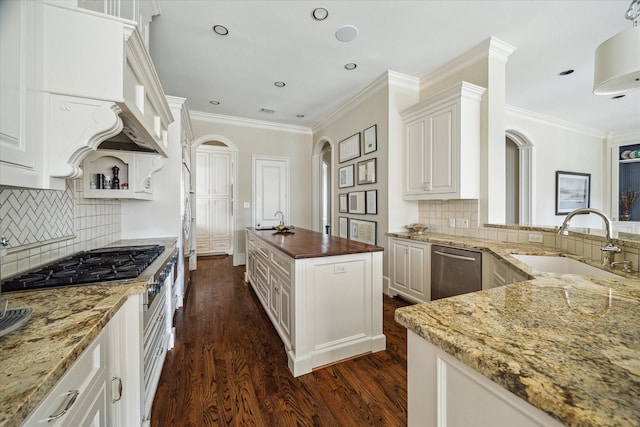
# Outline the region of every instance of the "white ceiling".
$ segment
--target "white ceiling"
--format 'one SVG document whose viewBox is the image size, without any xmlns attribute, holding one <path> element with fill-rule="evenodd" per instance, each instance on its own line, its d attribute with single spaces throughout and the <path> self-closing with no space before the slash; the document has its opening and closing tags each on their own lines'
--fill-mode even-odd
<svg viewBox="0 0 640 427">
<path fill-rule="evenodd" d="M 416 77 L 424 76 L 493 36 L 517 48 L 507 62 L 507 104 L 552 117 L 597 131 L 619 133 L 640 129 L 640 90 L 617 100 L 592 94 L 594 51 L 601 42 L 632 25 L 624 16 L 630 0 L 481 1 L 335 1 L 224 1 L 160 0 L 161 14 L 152 20 L 150 35 L 151 55 L 166 93 L 187 98 L 192 110 L 286 124 L 312 127 L 388 70 Z M 336 40 L 335 31 L 346 24 L 360 29 L 355 41 L 346 43 Z M 330 16 L 324 21 L 314 21 L 310 15 L 315 7 L 327 7 Z M 211 30 L 216 23 L 229 28 L 229 36 L 221 37 Z M 346 71 L 344 65 L 350 62 L 358 63 L 357 70 Z M 576 69 L 572 75 L 562 77 L 557 74 L 565 69 Z M 272 114 L 261 113 L 261 107 L 277 110 Z M 276 81 L 286 82 L 285 88 L 274 87 Z M 209 100 L 219 101 L 221 105 L 210 105 Z"/>
</svg>

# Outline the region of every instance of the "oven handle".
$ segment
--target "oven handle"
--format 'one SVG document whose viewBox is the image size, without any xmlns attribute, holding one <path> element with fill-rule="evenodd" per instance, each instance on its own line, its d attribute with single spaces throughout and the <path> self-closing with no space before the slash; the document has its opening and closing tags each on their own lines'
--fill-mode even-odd
<svg viewBox="0 0 640 427">
<path fill-rule="evenodd" d="M 453 258 L 459 260 L 476 262 L 476 258 L 463 256 L 451 254 L 435 250 L 434 253 L 445 257 Z"/>
</svg>

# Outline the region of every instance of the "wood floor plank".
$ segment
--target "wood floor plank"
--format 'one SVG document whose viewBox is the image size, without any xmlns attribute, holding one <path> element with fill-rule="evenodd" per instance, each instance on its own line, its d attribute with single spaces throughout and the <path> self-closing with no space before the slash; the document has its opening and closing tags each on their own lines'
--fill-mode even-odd
<svg viewBox="0 0 640 427">
<path fill-rule="evenodd" d="M 177 311 L 174 321 L 177 335 L 175 347 L 167 355 L 152 409 L 151 427 L 188 426 L 264 426 L 268 427 L 369 426 L 399 427 L 407 425 L 406 330 L 393 320 L 394 309 L 407 305 L 404 301 L 383 296 L 384 332 L 387 338 L 387 350 L 362 356 L 317 370 L 295 379 L 288 370 L 286 354 L 278 335 L 250 286 L 244 282 L 244 266 L 232 267 L 232 257 L 200 257 L 183 307 Z"/>
</svg>

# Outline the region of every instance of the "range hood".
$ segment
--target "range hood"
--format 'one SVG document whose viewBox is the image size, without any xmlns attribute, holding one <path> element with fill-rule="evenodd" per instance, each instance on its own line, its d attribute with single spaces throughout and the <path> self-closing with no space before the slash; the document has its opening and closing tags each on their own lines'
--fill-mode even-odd
<svg viewBox="0 0 640 427">
<path fill-rule="evenodd" d="M 42 3 L 42 29 L 41 35 L 43 65 L 41 73 L 42 90 L 37 92 L 44 109 L 42 118 L 47 167 L 52 188 L 64 188 L 64 179 L 82 177 L 81 163 L 86 154 L 98 148 L 108 147 L 129 151 L 155 152 L 167 158 L 168 127 L 173 118 L 155 69 L 135 22 L 58 3 Z"/>
<path fill-rule="evenodd" d="M 140 136 L 140 131 L 125 117 L 119 116 L 123 123 L 123 128 L 121 132 L 116 135 L 105 140 L 99 144 L 98 149 L 116 150 L 136 152 L 158 153 L 148 141 L 148 140 Z"/>
</svg>

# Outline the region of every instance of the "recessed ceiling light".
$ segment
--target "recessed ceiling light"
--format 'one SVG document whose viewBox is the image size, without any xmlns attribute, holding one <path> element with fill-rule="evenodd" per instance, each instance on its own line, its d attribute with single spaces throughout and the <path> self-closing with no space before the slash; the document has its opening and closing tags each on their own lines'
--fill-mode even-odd
<svg viewBox="0 0 640 427">
<path fill-rule="evenodd" d="M 215 33 L 222 36 L 225 36 L 229 34 L 229 31 L 225 26 L 221 25 L 214 25 L 212 28 Z"/>
<path fill-rule="evenodd" d="M 357 68 L 357 64 L 353 63 L 348 63 L 344 65 L 344 68 L 348 70 L 353 70 Z"/>
<path fill-rule="evenodd" d="M 303 114 L 297 114 L 296 117 L 299 118 L 303 118 L 306 116 Z"/>
<path fill-rule="evenodd" d="M 626 96 L 625 94 L 621 94 L 619 95 L 613 96 L 612 99 L 618 99 L 622 98 Z"/>
<path fill-rule="evenodd" d="M 213 105 L 218 105 L 221 103 L 218 101 L 214 100 L 210 100 L 209 103 Z"/>
<path fill-rule="evenodd" d="M 274 85 L 277 87 L 281 87 L 279 88 L 286 86 L 286 84 L 284 82 L 280 81 L 276 81 L 275 83 L 274 81 Z"/>
<path fill-rule="evenodd" d="M 336 31 L 335 35 L 337 39 L 343 42 L 349 42 L 355 39 L 358 35 L 359 31 L 355 26 L 349 25 L 345 25 Z"/>
<path fill-rule="evenodd" d="M 567 69 L 567 70 L 562 71 L 558 74 L 561 76 L 565 76 L 574 73 L 575 70 L 571 69 Z"/>
<path fill-rule="evenodd" d="M 329 13 L 327 9 L 320 7 L 321 8 L 317 8 L 312 11 L 312 17 L 316 20 L 321 21 L 327 18 Z"/>
</svg>

